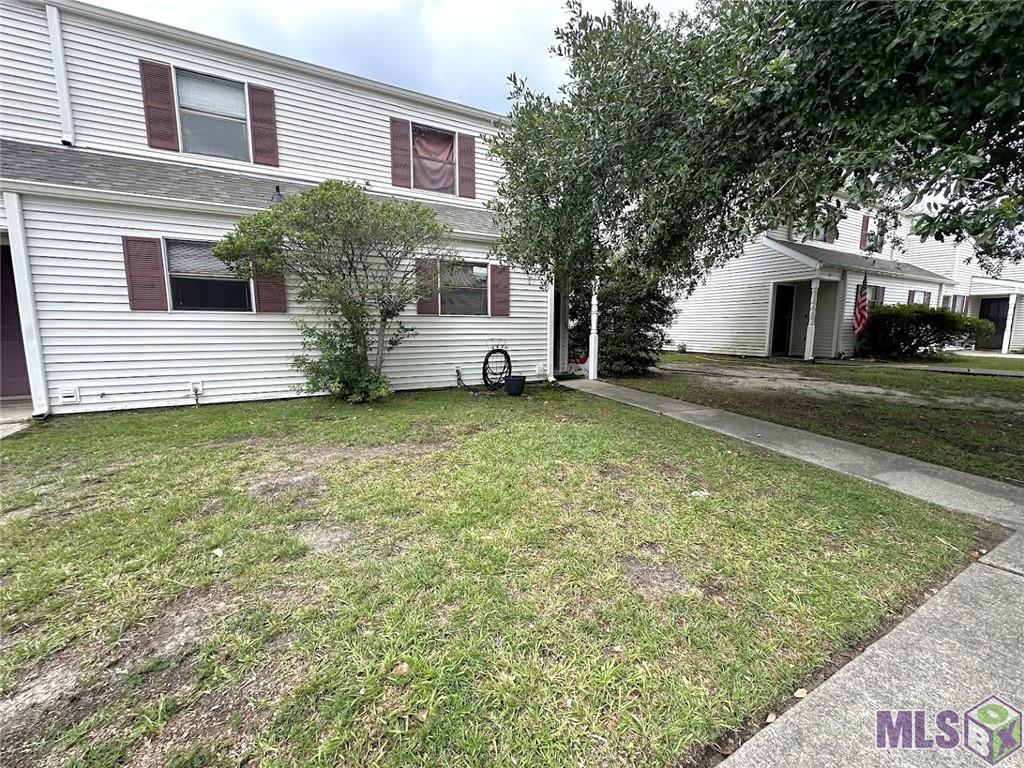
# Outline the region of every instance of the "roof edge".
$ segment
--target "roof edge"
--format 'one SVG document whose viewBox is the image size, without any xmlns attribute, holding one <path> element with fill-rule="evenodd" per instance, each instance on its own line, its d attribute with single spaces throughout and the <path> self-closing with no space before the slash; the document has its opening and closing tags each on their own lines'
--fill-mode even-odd
<svg viewBox="0 0 1024 768">
<path fill-rule="evenodd" d="M 374 80 L 280 54 L 276 54 L 250 46 L 106 8 L 75 0 L 19 0 L 23 3 L 43 7 L 51 5 L 71 13 L 153 33 L 169 38 L 181 40 L 256 60 L 286 67 L 294 71 L 320 76 L 353 87 L 374 91 L 420 103 L 428 106 L 439 107 L 475 119 L 503 123 L 507 116 L 492 111 L 463 104 L 410 89 Z"/>
</svg>

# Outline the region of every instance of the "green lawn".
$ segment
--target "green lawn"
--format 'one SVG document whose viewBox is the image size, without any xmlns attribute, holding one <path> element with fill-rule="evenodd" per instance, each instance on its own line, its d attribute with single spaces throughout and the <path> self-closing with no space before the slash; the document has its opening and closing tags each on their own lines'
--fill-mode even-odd
<svg viewBox="0 0 1024 768">
<path fill-rule="evenodd" d="M 995 357 L 983 356 L 971 356 L 951 354 L 934 363 L 939 366 L 978 369 L 988 369 L 1020 372 L 1024 372 L 1024 357 L 1018 356 L 1011 357 L 1007 356 Z"/>
<path fill-rule="evenodd" d="M 1 442 L 3 510 L 0 520 L 0 688 L 1 765 L 149 765 L 367 766 L 448 765 L 674 765 L 787 699 L 835 654 L 869 633 L 926 587 L 961 567 L 995 532 L 926 504 L 648 413 L 556 388 L 536 387 L 523 399 L 475 396 L 459 391 L 398 395 L 382 406 L 356 407 L 315 399 L 55 418 Z"/>
<path fill-rule="evenodd" d="M 880 365 L 837 365 L 692 354 L 667 353 L 662 360 L 717 374 L 739 370 L 737 366 L 797 375 L 807 379 L 805 390 L 733 387 L 729 376 L 659 375 L 645 378 L 623 379 L 617 383 L 672 397 L 724 409 L 875 447 L 1017 484 L 1024 484 L 1024 395 L 1024 378 L 959 375 Z M 806 389 L 822 390 L 817 383 L 885 388 L 883 394 L 832 392 L 820 397 Z"/>
</svg>

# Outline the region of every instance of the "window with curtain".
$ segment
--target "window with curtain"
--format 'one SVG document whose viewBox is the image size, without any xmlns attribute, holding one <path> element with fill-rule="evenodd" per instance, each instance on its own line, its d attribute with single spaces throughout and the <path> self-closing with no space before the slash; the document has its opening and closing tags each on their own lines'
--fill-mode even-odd
<svg viewBox="0 0 1024 768">
<path fill-rule="evenodd" d="M 884 300 L 884 288 L 873 285 L 867 285 L 867 296 L 869 308 L 882 304 Z"/>
<path fill-rule="evenodd" d="M 482 264 L 459 262 L 447 262 L 442 265 L 440 289 L 440 313 L 462 315 L 488 315 L 488 265 Z"/>
<path fill-rule="evenodd" d="M 176 74 L 177 97 L 180 117 L 183 151 L 245 161 L 250 160 L 245 86 L 241 83 L 201 74 L 178 70 Z"/>
<path fill-rule="evenodd" d="M 237 279 L 227 268 L 225 264 L 212 255 L 212 243 L 191 241 L 165 240 L 173 310 L 252 311 L 250 281 Z"/>
<path fill-rule="evenodd" d="M 412 123 L 412 179 L 414 188 L 451 194 L 456 193 L 456 169 L 455 134 Z"/>
<path fill-rule="evenodd" d="M 928 304 L 930 299 L 929 292 L 920 290 L 909 291 L 908 299 L 908 303 L 917 304 Z"/>
<path fill-rule="evenodd" d="M 942 302 L 943 308 L 949 309 L 957 313 L 966 314 L 967 304 L 967 295 L 961 295 L 953 294 L 944 296 Z"/>
</svg>

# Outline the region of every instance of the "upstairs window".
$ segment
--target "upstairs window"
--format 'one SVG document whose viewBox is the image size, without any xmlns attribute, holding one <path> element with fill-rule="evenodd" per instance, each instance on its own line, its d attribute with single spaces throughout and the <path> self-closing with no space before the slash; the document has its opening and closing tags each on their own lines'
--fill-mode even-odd
<svg viewBox="0 0 1024 768">
<path fill-rule="evenodd" d="M 451 194 L 455 193 L 456 175 L 455 134 L 413 123 L 412 128 L 412 179 L 414 188 Z"/>
<path fill-rule="evenodd" d="M 165 244 L 173 310 L 235 311 L 244 312 L 252 311 L 252 299 L 250 281 L 236 278 L 227 268 L 225 264 L 212 255 L 212 243 L 180 240 L 166 240 Z"/>
<path fill-rule="evenodd" d="M 181 123 L 182 151 L 193 153 L 246 161 L 250 160 L 246 91 L 244 84 L 224 79 L 182 70 L 176 70 L 177 98 Z"/>
<path fill-rule="evenodd" d="M 443 262 L 441 270 L 440 297 L 440 314 L 457 315 L 488 315 L 488 265 L 483 263 L 453 262 Z"/>
</svg>

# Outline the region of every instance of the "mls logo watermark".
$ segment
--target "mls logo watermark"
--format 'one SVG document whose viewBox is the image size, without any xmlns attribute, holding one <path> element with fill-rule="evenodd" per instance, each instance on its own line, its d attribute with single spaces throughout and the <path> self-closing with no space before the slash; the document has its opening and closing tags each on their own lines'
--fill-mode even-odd
<svg viewBox="0 0 1024 768">
<path fill-rule="evenodd" d="M 980 702 L 961 716 L 956 710 L 939 710 L 931 720 L 925 710 L 881 710 L 876 712 L 876 747 L 881 748 L 920 749 L 952 749 L 961 745 L 993 766 L 1020 749 L 1022 733 L 1022 712 L 994 694 Z M 962 720 L 962 732 L 959 727 Z"/>
</svg>

